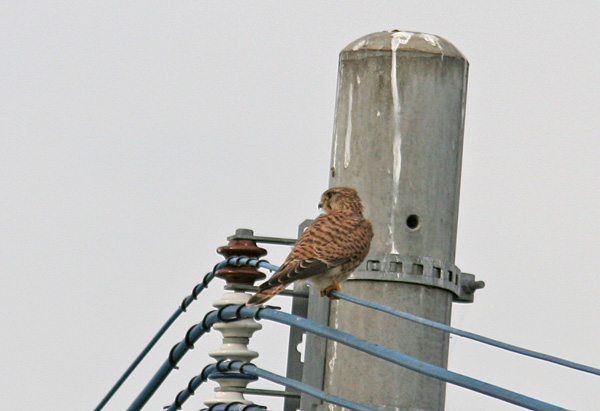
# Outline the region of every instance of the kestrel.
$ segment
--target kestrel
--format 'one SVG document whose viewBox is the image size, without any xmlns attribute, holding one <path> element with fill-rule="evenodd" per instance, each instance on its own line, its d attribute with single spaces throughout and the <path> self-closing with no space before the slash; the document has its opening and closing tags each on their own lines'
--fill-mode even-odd
<svg viewBox="0 0 600 411">
<path fill-rule="evenodd" d="M 302 234 L 289 255 L 276 273 L 267 281 L 261 284 L 256 294 L 250 298 L 247 305 L 260 305 L 282 291 L 291 283 L 298 280 L 307 280 L 320 289 L 321 297 L 334 290 L 340 291 L 339 283 L 345 281 L 367 255 L 373 235 L 371 222 L 363 217 L 363 206 L 355 188 L 335 187 L 328 190 L 322 195 L 319 206 L 325 213 L 317 218 Z"/>
</svg>

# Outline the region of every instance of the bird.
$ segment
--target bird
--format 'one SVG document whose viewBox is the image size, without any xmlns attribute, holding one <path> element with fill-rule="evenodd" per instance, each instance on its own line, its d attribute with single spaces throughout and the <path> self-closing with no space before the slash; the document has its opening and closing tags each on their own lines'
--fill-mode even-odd
<svg viewBox="0 0 600 411">
<path fill-rule="evenodd" d="M 260 285 L 257 292 L 248 300 L 247 305 L 261 305 L 282 291 L 291 283 L 300 280 L 306 280 L 320 289 L 320 295 L 335 299 L 329 294 L 334 290 L 341 291 L 340 283 L 346 280 L 364 259 L 368 253 L 373 235 L 372 224 L 363 215 L 363 206 L 356 189 L 348 187 L 333 187 L 322 193 L 318 208 L 324 212 L 303 232 L 285 261 L 270 279 Z"/>
</svg>

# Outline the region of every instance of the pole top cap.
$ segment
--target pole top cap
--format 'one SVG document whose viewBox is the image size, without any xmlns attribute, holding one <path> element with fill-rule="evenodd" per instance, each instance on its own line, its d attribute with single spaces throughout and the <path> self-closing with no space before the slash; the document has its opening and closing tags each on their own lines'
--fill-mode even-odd
<svg viewBox="0 0 600 411">
<path fill-rule="evenodd" d="M 439 55 L 442 57 L 449 57 L 465 59 L 462 53 L 451 43 L 442 37 L 435 35 L 417 32 L 394 30 L 369 34 L 356 40 L 343 49 L 342 52 L 355 52 L 360 50 L 379 51 L 409 51 L 420 52 Z"/>
</svg>

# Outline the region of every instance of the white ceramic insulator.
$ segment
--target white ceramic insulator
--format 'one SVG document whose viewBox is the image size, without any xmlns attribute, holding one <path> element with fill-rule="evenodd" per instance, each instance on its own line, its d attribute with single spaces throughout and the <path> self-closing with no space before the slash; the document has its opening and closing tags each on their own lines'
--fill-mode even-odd
<svg viewBox="0 0 600 411">
<path fill-rule="evenodd" d="M 246 404 L 252 404 L 252 402 L 245 399 L 241 393 L 233 391 L 216 391 L 215 397 L 204 402 L 205 405 L 209 406 L 214 404 L 223 403 L 227 403 L 240 402 Z M 219 383 L 222 389 L 229 387 L 244 388 L 248 382 L 247 380 L 241 380 L 231 378 L 233 379 L 219 379 Z"/>
<path fill-rule="evenodd" d="M 251 338 L 254 332 L 261 329 L 262 325 L 258 323 L 253 319 L 246 319 L 233 322 L 222 323 L 224 322 L 217 323 L 212 327 L 222 333 L 224 338 Z M 246 303 L 251 296 L 243 292 L 226 292 L 221 298 L 213 303 L 214 307 L 219 308 L 228 304 L 235 304 L 237 305 Z"/>
<path fill-rule="evenodd" d="M 222 295 L 221 299 L 214 302 L 213 306 L 218 308 L 227 304 L 244 304 L 250 299 L 250 295 L 244 292 L 234 291 L 236 292 L 227 292 Z"/>
<path fill-rule="evenodd" d="M 263 326 L 252 319 L 239 320 L 239 321 L 224 323 L 217 323 L 212 327 L 222 333 L 224 338 L 251 338 L 254 332 L 261 329 Z"/>
<path fill-rule="evenodd" d="M 226 359 L 248 362 L 259 356 L 258 352 L 254 351 L 248 349 L 248 343 L 254 332 L 261 329 L 262 325 L 258 323 L 253 319 L 245 319 L 232 322 L 218 322 L 212 327 L 222 333 L 223 337 L 223 343 L 218 350 L 212 351 L 208 354 L 217 360 Z M 226 391 L 227 387 L 238 388 L 245 388 L 250 381 L 246 379 L 232 378 L 220 378 L 215 380 L 221 387 L 214 398 L 204 402 L 208 406 L 218 403 L 225 403 L 240 402 L 246 404 L 252 404 L 252 402 L 245 399 L 242 393 L 231 391 Z M 230 304 L 245 304 L 251 296 L 243 292 L 227 292 L 222 295 L 221 299 L 214 302 L 213 306 L 217 308 Z"/>
<path fill-rule="evenodd" d="M 221 345 L 220 350 L 211 351 L 209 355 L 217 360 L 226 359 L 243 361 L 244 362 L 249 362 L 255 358 L 259 356 L 258 352 L 247 349 L 247 344 L 241 343 L 229 342 L 225 342 Z"/>
</svg>

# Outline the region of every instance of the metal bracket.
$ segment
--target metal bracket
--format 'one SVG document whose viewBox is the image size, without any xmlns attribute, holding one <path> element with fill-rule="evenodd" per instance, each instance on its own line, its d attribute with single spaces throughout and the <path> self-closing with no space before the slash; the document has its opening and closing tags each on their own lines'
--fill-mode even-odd
<svg viewBox="0 0 600 411">
<path fill-rule="evenodd" d="M 217 387 L 213 390 L 216 392 L 224 391 L 227 392 L 236 392 L 250 395 L 271 396 L 280 397 L 299 398 L 300 394 L 288 391 L 262 389 L 234 387 L 221 388 L 223 387 Z"/>
<path fill-rule="evenodd" d="M 463 272 L 452 263 L 434 258 L 422 256 L 409 256 L 397 254 L 371 253 L 350 277 L 351 280 L 396 281 L 417 284 L 445 289 L 453 293 L 455 302 L 473 302 L 474 292 L 484 287 L 484 281 L 475 281 L 475 275 Z"/>
<path fill-rule="evenodd" d="M 228 284 L 223 287 L 227 290 L 257 292 L 259 287 L 255 286 L 248 285 L 244 284 L 237 283 L 233 284 Z M 289 296 L 303 298 L 308 298 L 309 296 L 308 292 L 301 292 L 293 290 L 284 290 L 280 292 L 279 291 L 279 295 Z"/>
<path fill-rule="evenodd" d="M 420 256 L 409 256 L 397 254 L 371 253 L 350 277 L 350 280 L 394 281 L 418 284 L 445 289 L 453 293 L 453 301 L 466 303 L 474 301 L 474 292 L 485 287 L 484 281 L 475 281 L 475 275 L 463 272 L 452 263 L 430 257 Z M 235 240 L 250 240 L 260 243 L 287 245 L 294 245 L 298 239 L 260 236 L 255 236 L 252 229 L 238 228 L 234 235 L 227 237 L 228 241 Z M 314 220 L 308 219 L 299 224 L 299 236 Z M 288 291 L 284 294 L 293 294 Z"/>
<path fill-rule="evenodd" d="M 243 228 L 239 228 L 234 235 L 227 237 L 227 241 L 236 240 L 250 240 L 254 241 L 258 243 L 263 243 L 285 245 L 294 245 L 298 239 L 281 238 L 275 237 L 255 236 L 253 230 Z"/>
</svg>

